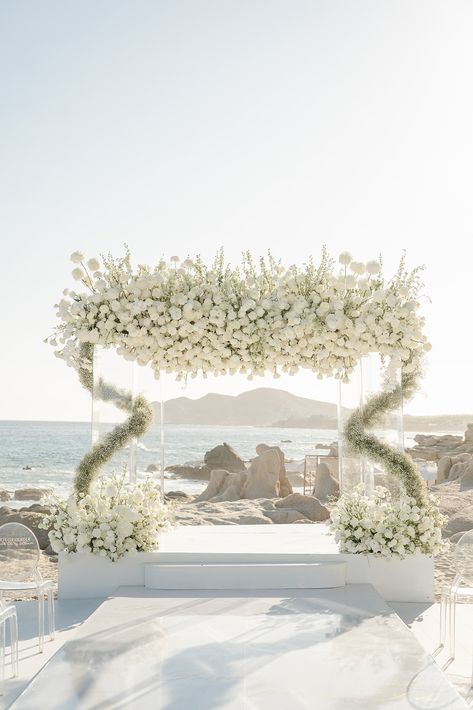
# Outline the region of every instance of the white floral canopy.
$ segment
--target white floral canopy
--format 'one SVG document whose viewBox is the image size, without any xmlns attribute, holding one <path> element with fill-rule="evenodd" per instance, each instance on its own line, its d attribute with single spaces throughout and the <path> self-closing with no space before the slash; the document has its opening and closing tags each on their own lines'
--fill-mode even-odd
<svg viewBox="0 0 473 710">
<path fill-rule="evenodd" d="M 340 255 L 338 269 L 324 248 L 320 262 L 285 268 L 270 255 L 255 263 L 249 254 L 244 255 L 241 267 L 232 267 L 225 263 L 223 254 L 219 253 L 211 267 L 206 267 L 199 257 L 181 262 L 174 256 L 170 262 L 160 261 L 155 268 L 142 265 L 132 269 L 129 252 L 121 259 L 86 260 L 76 251 L 71 258 L 80 265 L 73 269 L 73 275 L 87 290 L 66 290 L 56 310 L 61 322 L 51 342 L 59 348 L 56 353 L 71 365 L 78 366 L 79 344 L 86 343 L 116 347 L 118 354 L 141 365 L 150 365 L 158 376 L 161 371 L 176 373 L 178 378 L 205 373 L 223 374 L 241 372 L 258 375 L 283 372 L 294 374 L 301 368 L 311 369 L 319 377 L 348 377 L 363 354 L 373 352 L 400 358 L 405 368 L 413 368 L 416 356 L 429 347 L 422 330 L 424 322 L 418 311 L 419 269 L 407 273 L 403 259 L 396 274 L 388 281 L 381 275 L 381 261 L 355 262 L 347 252 Z"/>
<path fill-rule="evenodd" d="M 246 252 L 239 267 L 227 264 L 221 251 L 209 268 L 199 258 L 161 260 L 156 267 L 141 265 L 133 269 L 128 248 L 123 258 L 104 257 L 86 261 L 82 253 L 74 252 L 70 257 L 76 265 L 71 274 L 82 286 L 81 290 L 66 289 L 56 311 L 60 322 L 49 341 L 56 349 L 56 355 L 78 370 L 81 383 L 91 392 L 94 386 L 92 373 L 94 346 L 115 347 L 118 354 L 143 366 L 150 366 L 158 378 L 161 372 L 174 373 L 179 380 L 199 373 L 263 375 L 268 372 L 278 377 L 281 372 L 296 374 L 300 368 L 310 369 L 320 378 L 333 377 L 347 380 L 363 354 L 377 351 L 386 361 L 403 367 L 403 387 L 383 392 L 351 416 L 344 433 L 352 448 L 382 463 L 386 469 L 401 479 L 407 492 L 422 503 L 421 482 L 412 460 L 363 431 L 415 389 L 423 352 L 431 348 L 423 332 L 424 318 L 419 314 L 420 269 L 406 270 L 404 257 L 392 279 L 383 277 L 381 260 L 361 264 L 344 251 L 336 264 L 323 248 L 320 263 L 285 267 L 270 254 L 256 261 Z M 131 415 L 92 448 L 77 468 L 75 483 L 77 494 L 86 493 L 101 466 L 133 437 L 142 436 L 151 424 L 152 410 L 143 395 L 134 397 L 100 380 L 97 392 Z"/>
</svg>

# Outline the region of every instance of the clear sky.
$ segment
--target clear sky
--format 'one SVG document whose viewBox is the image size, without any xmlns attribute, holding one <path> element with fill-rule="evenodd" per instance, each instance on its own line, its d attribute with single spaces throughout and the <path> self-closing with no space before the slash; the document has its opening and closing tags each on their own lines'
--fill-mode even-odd
<svg viewBox="0 0 473 710">
<path fill-rule="evenodd" d="M 334 255 L 347 248 L 361 261 L 383 254 L 387 271 L 394 268 L 405 247 L 410 265 L 425 263 L 425 312 L 432 344 L 423 390 L 408 410 L 417 413 L 473 412 L 471 296 L 473 285 L 473 5 L 470 0 L 122 0 L 4 0 L 0 5 L 0 222 L 1 370 L 0 419 L 87 419 L 90 405 L 75 376 L 42 341 L 55 322 L 53 305 L 71 281 L 69 254 L 78 248 L 90 257 L 109 250 L 118 254 L 126 240 L 137 262 L 155 262 L 162 255 L 200 253 L 209 259 L 221 244 L 233 262 L 244 248 L 259 254 L 269 248 L 286 262 L 302 262 L 325 242 Z M 308 375 L 294 380 L 292 389 L 320 399 L 325 391 Z M 236 389 L 241 383 L 220 385 Z"/>
</svg>

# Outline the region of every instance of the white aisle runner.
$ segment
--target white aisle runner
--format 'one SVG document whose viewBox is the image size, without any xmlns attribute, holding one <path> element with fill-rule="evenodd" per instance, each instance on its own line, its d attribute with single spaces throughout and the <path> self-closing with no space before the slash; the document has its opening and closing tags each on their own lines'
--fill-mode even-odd
<svg viewBox="0 0 473 710">
<path fill-rule="evenodd" d="M 411 632 L 369 585 L 350 585 L 339 589 L 258 591 L 251 597 L 242 592 L 171 592 L 155 592 L 141 588 L 122 588 L 116 597 L 108 599 L 86 622 L 78 634 L 55 655 L 12 707 L 16 710 L 118 710 L 339 710 L 459 710 L 467 707 L 429 656 L 425 654 Z"/>
</svg>

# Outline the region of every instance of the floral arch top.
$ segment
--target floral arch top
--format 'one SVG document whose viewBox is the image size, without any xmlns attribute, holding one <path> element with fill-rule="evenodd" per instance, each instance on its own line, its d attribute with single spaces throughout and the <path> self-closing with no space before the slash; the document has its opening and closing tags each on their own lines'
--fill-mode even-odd
<svg viewBox="0 0 473 710">
<path fill-rule="evenodd" d="M 406 372 L 415 369 L 422 353 L 430 347 L 422 331 L 424 323 L 418 309 L 419 269 L 407 272 L 403 258 L 396 274 L 388 281 L 382 276 L 381 261 L 357 262 L 345 251 L 336 265 L 324 248 L 320 262 L 286 268 L 270 255 L 255 262 L 247 252 L 238 268 L 226 264 L 221 251 L 208 268 L 199 257 L 181 262 L 175 256 L 168 262 L 161 260 L 156 267 L 140 265 L 133 270 L 128 249 L 124 258 L 85 259 L 79 251 L 71 255 L 77 265 L 71 273 L 83 288 L 66 290 L 56 309 L 60 322 L 49 342 L 57 348 L 56 355 L 79 369 L 81 344 L 112 346 L 125 358 L 153 368 L 157 377 L 161 371 L 176 374 L 179 379 L 203 373 L 223 374 L 241 372 L 250 376 L 284 372 L 295 374 L 300 367 L 311 370 L 319 377 L 348 378 L 362 354 L 377 351 L 383 356 L 400 358 Z"/>
</svg>

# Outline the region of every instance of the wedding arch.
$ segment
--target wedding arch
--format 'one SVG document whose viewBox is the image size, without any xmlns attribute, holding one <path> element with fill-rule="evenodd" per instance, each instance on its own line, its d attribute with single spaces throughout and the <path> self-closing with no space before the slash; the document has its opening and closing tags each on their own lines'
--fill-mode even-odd
<svg viewBox="0 0 473 710">
<path fill-rule="evenodd" d="M 407 271 L 404 258 L 390 281 L 383 276 L 381 259 L 361 264 L 345 251 L 336 263 L 323 248 L 319 263 L 285 267 L 270 254 L 256 261 L 246 252 L 237 268 L 226 263 L 221 251 L 209 267 L 198 257 L 181 261 L 175 256 L 152 267 L 140 265 L 133 269 L 128 248 L 124 256 L 118 259 L 111 256 L 86 260 L 80 251 L 70 255 L 76 265 L 71 273 L 81 288 L 65 290 L 56 310 L 60 322 L 49 341 L 56 349 L 56 355 L 77 370 L 81 384 L 92 393 L 94 346 L 114 347 L 120 356 L 152 368 L 157 378 L 163 373 L 174 373 L 179 380 L 200 375 L 246 373 L 249 378 L 271 372 L 275 378 L 282 373 L 296 374 L 300 368 L 311 370 L 318 378 L 332 377 L 348 381 L 362 355 L 377 351 L 385 364 L 385 380 L 383 389 L 350 415 L 343 433 L 352 450 L 371 458 L 400 480 L 407 494 L 422 505 L 425 491 L 416 467 L 410 458 L 367 431 L 385 414 L 414 393 L 421 372 L 422 354 L 430 348 L 423 331 L 424 320 L 419 312 L 420 268 Z M 128 418 L 95 444 L 79 464 L 74 483 L 77 495 L 85 494 L 102 466 L 133 438 L 142 436 L 152 423 L 152 410 L 148 401 L 100 380 L 95 386 L 94 395 L 111 402 L 128 414 Z M 394 383 L 389 372 L 402 366 L 402 383 Z"/>
</svg>

